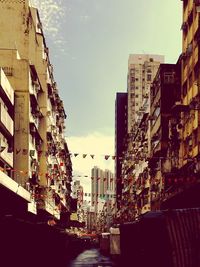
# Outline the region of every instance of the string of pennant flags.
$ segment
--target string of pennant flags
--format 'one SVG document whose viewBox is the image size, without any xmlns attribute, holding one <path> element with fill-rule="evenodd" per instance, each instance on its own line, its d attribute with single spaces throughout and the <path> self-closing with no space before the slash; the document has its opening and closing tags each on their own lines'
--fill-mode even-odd
<svg viewBox="0 0 200 267">
<path fill-rule="evenodd" d="M 113 178 L 94 177 L 90 177 L 87 175 L 72 175 L 73 178 L 90 178 L 93 182 L 93 180 L 98 181 L 102 180 L 101 181 L 105 182 L 108 180 L 110 180 L 110 182 L 119 182 L 123 183 L 126 182 L 130 182 L 134 180 L 134 177 L 130 176 L 126 178 L 119 178 L 111 177 Z M 167 178 L 166 181 L 169 184 L 178 183 L 182 183 L 186 182 L 188 183 L 196 181 L 196 177 L 188 177 L 187 179 L 179 178 Z M 12 177 L 12 173 L 16 173 L 20 175 L 27 175 L 28 173 L 28 171 L 20 170 L 9 168 L 4 168 L 0 167 L 0 171 L 4 172 L 11 171 L 11 175 Z M 50 175 L 49 173 L 39 172 L 37 172 L 38 175 L 44 175 L 51 180 L 55 179 L 60 177 L 60 174 L 54 174 Z M 161 180 L 159 179 L 154 178 L 153 177 L 152 182 L 158 182 Z M 36 173 L 36 172 L 32 171 L 32 173 Z M 138 183 L 140 179 L 137 179 Z"/>
<path fill-rule="evenodd" d="M 119 156 L 110 154 L 100 155 L 93 154 L 87 153 L 77 153 L 72 152 L 64 154 L 71 157 L 76 157 L 74 158 L 80 157 L 84 159 L 89 158 L 95 159 L 95 157 L 99 156 L 103 156 L 105 160 L 111 159 L 113 160 L 120 159 L 118 160 L 123 160 L 124 156 Z M 27 155 L 29 152 L 31 157 L 32 156 L 34 156 L 36 151 L 35 150 L 31 150 L 19 148 L 15 150 L 16 155 L 18 154 Z M 46 151 L 38 150 L 37 152 L 40 157 L 43 152 L 44 152 L 47 157 L 49 154 L 50 153 Z M 161 159 L 159 160 L 166 159 L 171 159 L 171 157 L 161 157 L 163 156 L 155 157 L 154 155 L 153 159 Z M 194 158 L 188 157 L 178 157 L 178 159 L 191 160 Z M 134 153 L 129 155 L 129 159 L 132 156 L 134 156 Z M 62 151 L 61 154 L 63 154 Z"/>
<path fill-rule="evenodd" d="M 72 157 L 75 157 L 82 156 L 82 158 L 91 157 L 93 159 L 94 159 L 96 155 L 94 154 L 88 154 L 74 153 L 70 153 L 68 154 Z M 109 159 L 109 158 L 113 160 L 117 159 L 117 158 L 122 160 L 124 158 L 120 156 L 106 155 L 102 155 L 106 161 L 107 160 Z"/>
<path fill-rule="evenodd" d="M 75 153 L 72 152 L 68 153 L 65 154 L 71 157 L 75 157 L 82 156 L 82 158 L 83 158 L 89 157 L 93 159 L 98 155 L 93 154 L 83 153 L 84 154 L 79 153 Z M 35 150 L 31 150 L 19 148 L 15 150 L 15 154 L 18 155 L 18 154 L 27 155 L 29 152 L 31 156 L 34 156 L 35 154 Z M 114 160 L 117 158 L 122 159 L 122 157 L 120 156 L 113 155 L 108 154 L 104 155 L 101 156 L 104 156 L 105 160 L 108 160 L 110 158 Z M 40 155 L 44 152 L 41 150 L 37 151 L 38 154 Z M 47 156 L 50 153 L 46 152 L 45 152 Z"/>
</svg>

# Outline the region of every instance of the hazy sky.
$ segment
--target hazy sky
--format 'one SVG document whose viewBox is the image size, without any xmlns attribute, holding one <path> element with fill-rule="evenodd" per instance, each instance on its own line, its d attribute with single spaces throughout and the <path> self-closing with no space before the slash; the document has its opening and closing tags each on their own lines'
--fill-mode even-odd
<svg viewBox="0 0 200 267">
<path fill-rule="evenodd" d="M 66 124 L 67 128 L 66 135 L 69 141 L 69 147 L 72 152 L 96 154 L 102 161 L 82 159 L 78 155 L 74 161 L 73 170 L 82 173 L 90 173 L 90 166 L 98 165 L 102 168 L 113 168 L 113 162 L 102 160 L 103 154 L 114 154 L 115 94 L 120 91 L 126 91 L 127 65 L 129 54 L 140 53 L 149 53 L 165 55 L 165 63 L 176 63 L 181 50 L 182 1 L 177 0 L 58 0 L 32 0 L 39 8 L 44 26 L 44 30 L 50 51 L 50 57 L 54 67 L 55 78 L 68 115 Z"/>
</svg>

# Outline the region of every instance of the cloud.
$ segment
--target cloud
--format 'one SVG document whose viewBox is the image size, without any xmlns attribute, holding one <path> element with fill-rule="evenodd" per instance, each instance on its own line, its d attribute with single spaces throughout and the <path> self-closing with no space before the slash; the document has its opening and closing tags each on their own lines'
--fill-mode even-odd
<svg viewBox="0 0 200 267">
<path fill-rule="evenodd" d="M 91 192 L 91 170 L 95 165 L 104 170 L 108 169 L 114 172 L 114 160 L 111 158 L 114 154 L 114 140 L 113 136 L 108 136 L 97 132 L 88 135 L 79 137 L 75 136 L 66 138 L 70 152 L 73 154 L 72 159 L 73 174 L 75 180 L 80 180 L 84 188 L 85 192 Z M 105 159 L 105 155 L 110 155 L 108 160 Z M 79 153 L 75 158 L 74 153 Z M 84 159 L 83 154 L 88 154 Z M 89 155 L 94 155 L 94 160 L 93 158 Z M 89 177 L 83 177 L 87 175 Z"/>
<path fill-rule="evenodd" d="M 68 11 L 64 4 L 64 0 L 31 0 L 31 4 L 37 8 L 38 8 L 40 16 L 44 30 L 45 36 L 46 36 L 55 44 L 58 49 L 63 49 L 63 52 L 66 44 L 66 42 L 62 36 L 61 34 L 62 32 L 62 27 L 67 11 Z"/>
</svg>

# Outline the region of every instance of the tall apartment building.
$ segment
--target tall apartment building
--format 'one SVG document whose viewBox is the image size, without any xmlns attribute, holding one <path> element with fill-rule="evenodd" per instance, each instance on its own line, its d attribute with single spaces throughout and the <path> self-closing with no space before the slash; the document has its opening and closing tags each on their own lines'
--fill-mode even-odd
<svg viewBox="0 0 200 267">
<path fill-rule="evenodd" d="M 105 206 L 108 206 L 108 210 L 114 214 L 115 205 L 116 183 L 113 173 L 109 170 L 104 171 L 96 166 L 94 166 L 91 171 L 91 180 L 92 178 L 91 187 L 91 206 L 94 207 L 95 217 L 95 222 L 97 222 L 99 215 Z"/>
<path fill-rule="evenodd" d="M 70 193 L 71 171 L 72 173 L 71 162 L 66 141 L 64 135 L 65 122 L 66 114 L 63 106 L 63 102 L 60 98 L 58 90 L 53 74 L 53 68 L 50 62 L 49 51 L 45 39 L 40 18 L 37 9 L 29 5 L 29 0 L 17 0 L 13 1 L 0 1 L 1 16 L 0 21 L 0 65 L 4 70 L 6 76 L 10 84 L 14 90 L 15 97 L 14 114 L 14 144 L 13 149 L 14 161 L 14 180 L 22 186 L 30 190 L 37 204 L 38 214 L 41 218 L 50 215 L 57 217 L 59 220 L 61 212 L 69 212 L 69 207 L 68 202 Z"/>
<path fill-rule="evenodd" d="M 121 162 L 123 153 L 125 149 L 125 140 L 127 133 L 127 93 L 118 93 L 116 94 L 115 107 L 115 156 L 116 154 L 115 163 L 115 167 L 116 187 L 116 194 L 117 206 L 119 209 L 119 204 L 121 199 L 122 191 L 122 180 L 121 173 L 122 167 Z"/>
<path fill-rule="evenodd" d="M 123 153 L 122 168 L 121 173 L 123 186 L 121 203 L 119 212 L 124 219 L 125 220 L 131 220 L 135 218 L 136 214 L 137 206 L 141 206 L 140 202 L 137 205 L 137 197 L 135 197 L 139 181 L 143 172 L 146 172 L 147 164 L 145 157 L 139 155 L 143 154 L 140 147 L 141 139 L 145 143 L 148 151 L 149 147 L 149 123 L 142 128 L 146 129 L 144 135 L 140 130 L 140 125 L 146 122 L 150 107 L 150 87 L 160 65 L 164 60 L 164 56 L 158 55 L 148 55 L 134 54 L 129 56 L 128 64 L 127 87 L 128 100 L 127 101 L 127 131 L 125 149 Z M 146 204 L 146 196 L 144 202 Z"/>
<path fill-rule="evenodd" d="M 128 98 L 128 133 L 131 133 L 134 129 L 134 125 L 136 118 L 137 114 L 141 111 L 142 104 L 145 97 L 149 97 L 150 86 L 157 71 L 160 63 L 164 63 L 164 56 L 158 55 L 131 54 L 129 57 L 128 62 L 127 88 Z"/>
<path fill-rule="evenodd" d="M 103 170 L 102 170 L 96 166 L 94 166 L 91 171 L 91 203 L 95 208 L 95 213 L 99 212 L 98 211 L 98 200 L 100 192 L 100 185 L 104 182 L 103 179 L 104 179 Z"/>
</svg>

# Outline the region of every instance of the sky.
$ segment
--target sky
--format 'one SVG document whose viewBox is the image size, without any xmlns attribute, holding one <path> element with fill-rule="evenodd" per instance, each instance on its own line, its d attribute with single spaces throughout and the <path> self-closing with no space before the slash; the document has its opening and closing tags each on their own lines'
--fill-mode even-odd
<svg viewBox="0 0 200 267">
<path fill-rule="evenodd" d="M 67 115 L 66 128 L 66 134 L 69 150 L 73 153 L 78 153 L 77 157 L 72 157 L 74 176 L 89 176 L 75 179 L 80 179 L 86 191 L 90 191 L 90 172 L 92 167 L 96 165 L 103 169 L 107 168 L 113 171 L 115 162 L 110 158 L 106 161 L 103 155 L 114 155 L 115 109 L 115 100 L 116 92 L 126 92 L 127 71 L 129 54 L 159 54 L 165 56 L 165 63 L 176 63 L 182 47 L 181 35 L 182 13 L 182 2 L 174 0 L 77 0 L 30 0 L 38 8 L 43 25 L 46 40 L 50 51 L 50 58 L 54 68 L 54 74 Z M 94 159 L 90 158 L 91 153 L 95 155 Z M 84 159 L 81 154 L 88 154 Z"/>
</svg>

